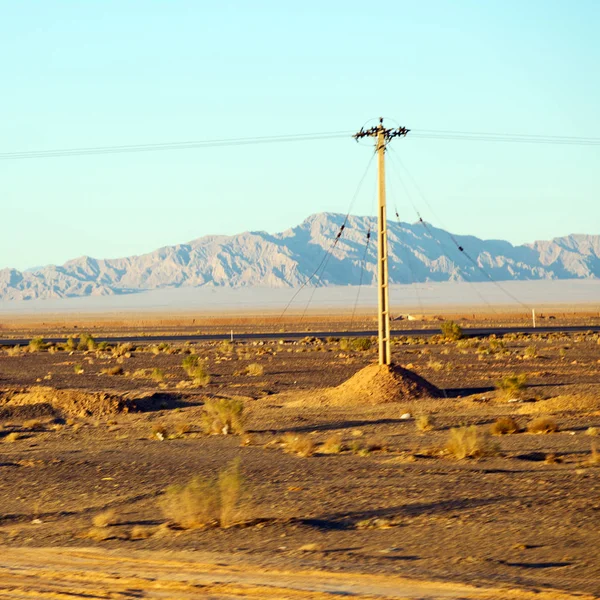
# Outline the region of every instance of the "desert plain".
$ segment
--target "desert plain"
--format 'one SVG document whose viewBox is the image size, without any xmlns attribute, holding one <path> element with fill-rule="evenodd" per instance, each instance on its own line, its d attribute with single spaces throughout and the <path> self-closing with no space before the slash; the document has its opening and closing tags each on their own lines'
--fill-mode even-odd
<svg viewBox="0 0 600 600">
<path fill-rule="evenodd" d="M 463 333 L 394 337 L 392 348 L 395 369 L 378 368 L 376 343 L 345 336 L 313 337 L 324 322 L 311 322 L 304 339 L 279 338 L 267 341 L 126 342 L 127 335 L 141 332 L 140 325 L 84 322 L 74 327 L 20 322 L 3 328 L 2 339 L 25 337 L 35 340 L 27 346 L 4 345 L 0 353 L 0 598 L 337 598 L 593 598 L 600 594 L 600 367 L 600 335 L 596 332 L 517 334 L 479 338 L 467 335 L 473 322 L 452 314 Z M 145 323 L 145 332 L 228 331 L 224 322 Z M 558 318 L 555 323 L 599 325 L 596 314 Z M 123 334 L 121 343 L 98 343 L 97 337 Z M 65 342 L 49 344 L 38 338 L 65 337 Z M 373 322 L 359 318 L 356 327 L 373 327 Z"/>
</svg>

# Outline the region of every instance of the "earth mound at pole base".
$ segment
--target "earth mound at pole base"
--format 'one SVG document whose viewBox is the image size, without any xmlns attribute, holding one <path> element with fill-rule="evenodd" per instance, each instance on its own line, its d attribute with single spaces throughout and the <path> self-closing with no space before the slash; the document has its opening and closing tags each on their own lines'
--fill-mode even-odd
<svg viewBox="0 0 600 600">
<path fill-rule="evenodd" d="M 398 402 L 404 402 L 424 398 L 437 398 L 443 396 L 443 392 L 438 388 L 412 371 L 396 365 L 385 365 L 373 364 L 361 369 L 346 381 L 337 387 L 318 390 L 304 393 L 302 398 L 296 397 L 294 404 L 303 405 L 337 406 L 360 405 L 377 405 Z"/>
</svg>

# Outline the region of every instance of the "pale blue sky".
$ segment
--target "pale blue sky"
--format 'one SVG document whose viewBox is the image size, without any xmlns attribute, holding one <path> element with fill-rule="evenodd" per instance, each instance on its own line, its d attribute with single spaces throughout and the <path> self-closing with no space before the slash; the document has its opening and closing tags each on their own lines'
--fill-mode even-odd
<svg viewBox="0 0 600 600">
<path fill-rule="evenodd" d="M 356 130 L 368 119 L 384 114 L 411 128 L 599 136 L 600 3 L 595 0 L 383 1 L 377 3 L 342 1 L 269 2 L 153 0 L 55 1 L 0 1 L 1 107 L 0 152 L 346 130 Z M 0 195 L 2 222 L 0 265 L 22 268 L 64 261 L 83 254 L 111 257 L 140 253 L 209 234 L 231 234 L 247 230 L 280 231 L 319 211 L 345 212 L 371 151 L 347 139 L 286 144 L 0 162 Z M 393 143 L 443 223 L 423 208 L 424 217 L 455 232 L 525 242 L 578 232 L 600 234 L 599 146 L 525 145 L 415 139 L 409 137 Z M 372 212 L 372 175 L 354 209 L 362 215 Z M 402 220 L 416 220 L 398 185 L 390 191 L 399 202 Z"/>
</svg>

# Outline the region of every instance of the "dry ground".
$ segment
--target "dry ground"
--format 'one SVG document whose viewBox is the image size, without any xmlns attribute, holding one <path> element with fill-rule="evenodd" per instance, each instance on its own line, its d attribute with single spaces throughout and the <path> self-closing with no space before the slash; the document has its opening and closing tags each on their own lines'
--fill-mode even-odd
<svg viewBox="0 0 600 600">
<path fill-rule="evenodd" d="M 339 385 L 375 358 L 374 351 L 341 350 L 338 340 L 224 345 L 207 343 L 194 346 L 80 351 L 0 353 L 0 546 L 0 592 L 9 598 L 30 572 L 31 582 L 44 580 L 35 561 L 70 561 L 72 549 L 92 547 L 130 558 L 137 552 L 180 552 L 212 565 L 217 552 L 223 565 L 249 565 L 250 573 L 313 571 L 381 576 L 379 596 L 386 597 L 384 578 L 398 576 L 482 586 L 490 597 L 511 597 L 505 589 L 558 590 L 592 595 L 600 593 L 600 559 L 596 551 L 600 522 L 600 460 L 592 454 L 594 428 L 600 429 L 600 345 L 596 334 L 548 335 L 441 343 L 436 340 L 399 340 L 393 349 L 395 362 L 411 368 L 444 390 L 444 397 L 377 405 L 328 407 L 313 401 L 322 387 Z M 158 506 L 168 485 L 186 482 L 194 475 L 211 476 L 239 456 L 247 494 L 233 527 L 173 528 Z M 247 416 L 245 435 L 204 435 L 201 426 L 205 398 L 242 398 Z M 479 458 L 456 460 L 445 449 L 451 428 L 474 424 L 487 451 Z M 552 417 L 560 430 L 546 435 L 524 433 L 484 438 L 498 416 L 512 416 L 522 428 L 539 415 Z M 496 380 L 513 373 L 528 374 L 528 385 L 518 402 L 508 402 L 493 390 Z M 206 359 L 212 378 L 208 385 L 196 388 L 182 368 L 182 359 L 191 351 Z M 315 449 L 307 458 L 285 451 L 284 438 L 288 431 L 308 441 Z M 155 595 L 142 584 L 137 596 L 115 587 L 120 596 L 93 595 L 84 589 L 81 597 L 186 597 L 182 590 Z M 92 519 L 108 509 L 115 511 L 106 526 L 93 529 Z M 323 443 L 337 435 L 342 451 L 325 455 Z M 287 591 L 287 579 L 279 597 L 312 597 L 307 590 Z M 213 597 L 244 597 L 240 591 L 213 589 Z M 419 431 L 415 419 L 428 416 L 432 429 Z M 250 364 L 260 364 L 264 372 L 251 376 L 244 373 Z M 407 597 L 444 597 L 442 589 L 432 591 Z M 467 591 L 454 588 L 448 597 L 469 597 Z M 337 592 L 367 594 L 360 586 L 354 590 L 342 588 Z M 110 375 L 102 371 L 121 366 L 122 374 Z M 159 368 L 162 382 L 150 378 Z M 77 569 L 65 579 L 82 577 Z M 86 562 L 81 571 L 97 569 Z M 48 554 L 48 547 L 67 549 Z M 331 588 L 313 590 L 327 595 Z M 253 597 L 269 597 L 264 590 Z"/>
</svg>

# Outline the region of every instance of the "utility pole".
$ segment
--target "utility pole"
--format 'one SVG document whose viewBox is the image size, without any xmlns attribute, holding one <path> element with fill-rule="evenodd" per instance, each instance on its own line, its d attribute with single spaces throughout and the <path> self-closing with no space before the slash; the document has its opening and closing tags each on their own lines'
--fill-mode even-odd
<svg viewBox="0 0 600 600">
<path fill-rule="evenodd" d="M 366 130 L 362 129 L 353 136 L 357 141 L 363 137 L 375 137 L 375 150 L 378 156 L 378 325 L 379 365 L 391 365 L 390 326 L 389 297 L 389 275 L 387 229 L 386 197 L 385 182 L 385 153 L 387 145 L 394 137 L 405 136 L 410 130 L 404 127 L 392 128 L 386 128 L 383 123 L 383 118 L 380 118 L 378 125 Z"/>
</svg>

